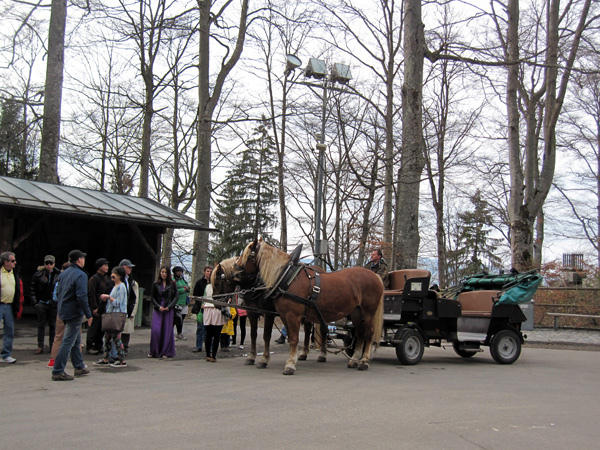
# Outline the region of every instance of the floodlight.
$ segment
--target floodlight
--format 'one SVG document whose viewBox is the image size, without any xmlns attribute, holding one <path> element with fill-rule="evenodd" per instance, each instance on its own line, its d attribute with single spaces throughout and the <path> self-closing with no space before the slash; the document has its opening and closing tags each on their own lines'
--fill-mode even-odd
<svg viewBox="0 0 600 450">
<path fill-rule="evenodd" d="M 325 78 L 327 74 L 326 66 L 325 61 L 314 58 L 310 58 L 308 63 L 305 69 L 305 73 L 306 77 L 312 77 L 317 79 L 321 79 Z"/>
<path fill-rule="evenodd" d="M 340 63 L 335 63 L 333 67 L 331 72 L 332 80 L 341 84 L 347 84 L 352 78 L 349 65 L 344 64 Z"/>
<path fill-rule="evenodd" d="M 302 61 L 297 57 L 295 55 L 289 54 L 287 55 L 286 56 L 286 67 L 285 72 L 288 73 L 302 65 Z"/>
</svg>

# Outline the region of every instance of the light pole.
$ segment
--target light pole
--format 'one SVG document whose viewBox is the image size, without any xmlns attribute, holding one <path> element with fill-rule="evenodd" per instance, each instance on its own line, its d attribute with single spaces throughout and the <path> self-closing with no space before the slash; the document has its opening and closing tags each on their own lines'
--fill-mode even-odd
<svg viewBox="0 0 600 450">
<path fill-rule="evenodd" d="M 314 58 L 310 58 L 307 66 L 305 69 L 305 76 L 308 78 L 314 78 L 322 81 L 321 86 L 306 82 L 300 83 L 311 87 L 321 87 L 323 91 L 321 96 L 322 102 L 322 109 L 321 132 L 317 137 L 319 141 L 316 146 L 319 153 L 318 157 L 317 174 L 317 184 L 315 214 L 315 227 L 314 250 L 315 264 L 325 268 L 325 261 L 323 257 L 328 251 L 328 245 L 327 240 L 321 240 L 321 221 L 323 197 L 324 157 L 326 147 L 325 142 L 325 138 L 327 106 L 328 82 L 335 83 L 347 84 L 351 78 L 350 69 L 348 65 L 337 63 L 332 66 L 330 73 L 328 77 L 325 61 Z M 330 89 L 339 90 L 332 86 Z"/>
<path fill-rule="evenodd" d="M 323 255 L 328 252 L 327 240 L 321 240 L 321 222 L 323 194 L 324 160 L 326 147 L 325 142 L 328 90 L 347 92 L 332 85 L 337 82 L 341 84 L 347 84 L 351 78 L 350 68 L 346 64 L 336 63 L 332 66 L 328 77 L 326 63 L 322 60 L 311 57 L 304 71 L 306 78 L 314 78 L 318 80 L 322 80 L 322 84 L 289 80 L 290 84 L 301 84 L 313 88 L 322 89 L 322 105 L 321 132 L 316 136 L 318 141 L 316 146 L 318 151 L 317 180 L 316 192 L 314 250 L 315 264 L 324 268 L 325 262 Z M 286 59 L 286 65 L 284 83 L 283 116 L 285 118 L 287 106 L 286 94 L 288 77 L 291 72 L 302 64 L 301 60 L 294 55 L 287 54 Z M 285 120 L 282 126 L 282 133 L 285 134 Z M 332 86 L 327 86 L 329 81 Z"/>
</svg>

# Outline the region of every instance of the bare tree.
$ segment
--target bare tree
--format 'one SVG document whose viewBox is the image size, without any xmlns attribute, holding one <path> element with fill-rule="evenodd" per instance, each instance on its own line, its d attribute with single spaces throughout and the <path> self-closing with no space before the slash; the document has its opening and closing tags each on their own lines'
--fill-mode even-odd
<svg viewBox="0 0 600 450">
<path fill-rule="evenodd" d="M 44 105 L 42 137 L 40 156 L 39 180 L 51 183 L 58 183 L 58 161 L 60 134 L 62 91 L 63 85 L 65 32 L 67 13 L 67 0 L 52 0 L 50 23 L 48 38 L 48 49 L 46 75 Z"/>
<path fill-rule="evenodd" d="M 211 59 L 210 40 L 213 26 L 217 25 L 221 27 L 226 19 L 225 15 L 233 1 L 228 0 L 219 5 L 211 0 L 198 0 L 199 16 L 199 68 L 198 105 L 199 112 L 197 128 L 198 150 L 198 162 L 196 204 L 196 219 L 208 225 L 210 221 L 210 199 L 212 191 L 211 172 L 212 153 L 211 148 L 211 135 L 213 115 L 219 102 L 225 81 L 239 60 L 243 50 L 247 27 L 249 0 L 242 0 L 237 28 L 233 36 L 227 36 L 223 39 L 218 39 L 217 42 L 224 47 L 224 54 L 211 89 L 211 74 L 209 63 Z M 202 267 L 206 264 L 208 256 L 208 233 L 196 231 L 194 235 L 193 251 L 194 259 L 191 279 L 195 280 L 201 277 Z M 217 10 L 212 11 L 213 3 Z"/>
</svg>

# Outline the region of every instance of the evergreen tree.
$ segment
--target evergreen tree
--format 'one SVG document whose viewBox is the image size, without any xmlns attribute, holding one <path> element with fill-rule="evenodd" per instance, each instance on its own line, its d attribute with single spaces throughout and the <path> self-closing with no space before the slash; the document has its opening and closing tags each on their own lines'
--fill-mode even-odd
<svg viewBox="0 0 600 450">
<path fill-rule="evenodd" d="M 455 251 L 449 253 L 449 258 L 455 259 L 454 267 L 458 268 L 458 273 L 450 277 L 456 280 L 467 276 L 490 271 L 495 271 L 501 267 L 502 261 L 496 254 L 498 240 L 490 237 L 493 216 L 488 205 L 482 197 L 481 193 L 479 190 L 471 196 L 470 200 L 473 205 L 473 210 L 458 214 L 459 222 L 457 240 L 458 245 Z"/>
<path fill-rule="evenodd" d="M 0 175 L 18 178 L 34 179 L 37 173 L 37 169 L 33 167 L 33 157 L 27 154 L 27 150 L 24 139 L 25 126 L 22 114 L 22 104 L 11 98 L 3 99 L 0 108 Z"/>
<path fill-rule="evenodd" d="M 219 261 L 239 254 L 254 237 L 261 236 L 274 245 L 279 245 L 272 237 L 273 228 L 278 224 L 274 211 L 277 204 L 277 180 L 275 143 L 271 135 L 269 122 L 263 117 L 259 124 L 254 130 L 251 139 L 246 142 L 246 147 L 233 167 L 228 171 L 226 181 L 220 194 L 221 199 L 216 201 L 217 207 L 215 213 L 215 226 L 222 230 L 211 252 L 214 260 Z"/>
</svg>

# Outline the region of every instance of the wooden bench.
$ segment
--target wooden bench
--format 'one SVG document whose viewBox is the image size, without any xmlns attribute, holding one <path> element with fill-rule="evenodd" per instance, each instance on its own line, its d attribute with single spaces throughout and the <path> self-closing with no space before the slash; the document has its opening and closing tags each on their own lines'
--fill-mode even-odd
<svg viewBox="0 0 600 450">
<path fill-rule="evenodd" d="M 547 312 L 546 314 L 553 317 L 554 319 L 554 330 L 558 330 L 558 319 L 561 317 L 572 317 L 587 318 L 591 319 L 595 323 L 593 324 L 597 326 L 596 319 L 600 319 L 600 315 L 577 314 L 569 313 L 557 313 Z"/>
</svg>

